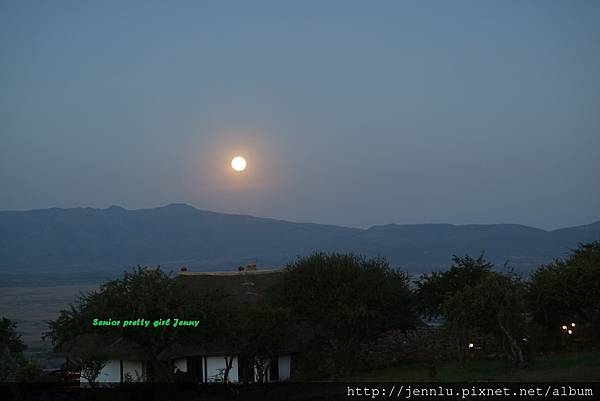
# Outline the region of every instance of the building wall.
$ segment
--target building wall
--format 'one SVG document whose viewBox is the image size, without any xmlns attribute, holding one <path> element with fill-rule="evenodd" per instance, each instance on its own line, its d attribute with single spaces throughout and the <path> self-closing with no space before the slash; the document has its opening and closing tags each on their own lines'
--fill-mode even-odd
<svg viewBox="0 0 600 401">
<path fill-rule="evenodd" d="M 208 383 L 209 382 L 218 380 L 219 369 L 225 369 L 225 356 L 218 356 L 216 357 L 206 357 L 206 375 Z M 229 382 L 238 382 L 238 364 L 237 357 L 234 357 L 232 364 L 231 370 L 229 372 Z"/>
<path fill-rule="evenodd" d="M 117 383 L 121 382 L 121 360 L 109 360 L 101 371 L 97 379 L 97 383 Z M 130 378 L 135 381 L 142 378 L 144 374 L 143 365 L 142 361 L 123 360 L 123 379 L 126 380 L 125 375 L 128 374 L 132 377 Z M 87 380 L 80 376 L 80 384 L 88 385 L 89 383 Z"/>
<path fill-rule="evenodd" d="M 291 361 L 291 355 L 281 355 L 277 358 L 279 358 L 278 362 L 279 372 L 279 380 L 281 381 L 285 381 L 290 379 Z"/>
</svg>

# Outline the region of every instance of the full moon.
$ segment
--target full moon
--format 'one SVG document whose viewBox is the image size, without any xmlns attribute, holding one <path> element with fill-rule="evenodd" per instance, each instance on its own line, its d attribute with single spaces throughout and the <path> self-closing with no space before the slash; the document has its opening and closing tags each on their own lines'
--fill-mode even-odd
<svg viewBox="0 0 600 401">
<path fill-rule="evenodd" d="M 234 170 L 240 172 L 246 169 L 246 161 L 243 157 L 239 156 L 235 156 L 231 161 L 231 165 Z"/>
</svg>

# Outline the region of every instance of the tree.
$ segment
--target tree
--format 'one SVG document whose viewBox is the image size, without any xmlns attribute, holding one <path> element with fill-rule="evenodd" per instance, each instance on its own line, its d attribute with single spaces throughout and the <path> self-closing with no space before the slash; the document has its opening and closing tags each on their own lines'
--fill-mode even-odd
<svg viewBox="0 0 600 401">
<path fill-rule="evenodd" d="M 11 382 L 17 380 L 17 372 L 19 367 L 25 360 L 23 354 L 26 347 L 20 335 L 16 330 L 17 324 L 4 317 L 0 320 L 0 382 Z"/>
<path fill-rule="evenodd" d="M 225 361 L 225 366 L 220 373 L 218 380 L 227 384 L 235 355 L 244 360 L 252 369 L 258 382 L 263 382 L 266 378 L 266 372 L 270 365 L 270 361 L 275 357 L 277 352 L 286 344 L 292 329 L 292 319 L 288 309 L 262 303 L 255 305 L 231 305 L 220 313 L 216 321 L 208 319 L 205 324 L 212 325 L 221 325 L 217 329 L 219 334 L 212 337 L 214 339 L 218 338 L 220 348 L 231 350 L 231 354 L 224 357 Z"/>
<path fill-rule="evenodd" d="M 62 311 L 56 320 L 49 322 L 50 329 L 47 335 L 52 341 L 56 349 L 73 348 L 83 349 L 83 353 L 72 355 L 73 361 L 91 383 L 95 381 L 107 357 L 96 352 L 94 345 L 81 347 L 82 339 L 89 334 L 98 335 L 107 344 L 122 338 L 142 349 L 151 362 L 156 381 L 175 381 L 172 368 L 168 362 L 158 359 L 158 355 L 175 343 L 211 345 L 230 351 L 230 355 L 225 357 L 225 367 L 218 378 L 224 382 L 228 382 L 235 355 L 242 354 L 254 363 L 261 360 L 268 360 L 284 341 L 288 331 L 289 315 L 287 310 L 266 305 L 246 306 L 228 302 L 223 291 L 207 290 L 201 292 L 185 286 L 157 268 L 136 268 L 132 273 L 126 272 L 121 279 L 112 280 L 104 284 L 95 292 L 80 295 L 77 303 Z M 151 321 L 163 318 L 189 316 L 200 320 L 203 324 L 193 329 L 183 328 L 171 329 L 167 328 L 107 327 L 96 327 L 92 325 L 93 319 L 109 319 L 122 321 L 140 317 Z"/>
<path fill-rule="evenodd" d="M 80 371 L 81 377 L 87 380 L 91 387 L 96 387 L 97 383 L 97 379 L 103 368 L 106 366 L 107 360 L 106 356 L 96 353 L 89 353 L 84 355 L 74 358 L 74 367 Z"/>
<path fill-rule="evenodd" d="M 263 383 L 266 379 L 266 373 L 270 365 L 273 358 L 277 357 L 276 353 L 284 346 L 289 338 L 293 328 L 292 323 L 292 319 L 289 310 L 279 307 L 267 305 L 258 305 L 260 306 L 242 308 L 242 323 L 240 326 L 241 332 L 238 338 L 240 347 L 241 354 L 250 362 L 256 375 L 256 380 Z"/>
<path fill-rule="evenodd" d="M 590 338 L 600 338 L 600 241 L 580 245 L 565 259 L 558 259 L 547 265 L 541 266 L 532 275 L 529 290 L 529 304 L 534 321 L 544 329 L 544 338 L 552 345 L 556 346 L 562 333 L 560 327 L 566 323 L 576 322 L 579 332 L 588 330 Z"/>
<path fill-rule="evenodd" d="M 452 259 L 453 263 L 449 270 L 442 272 L 435 272 L 421 276 L 416 282 L 416 288 L 415 292 L 417 309 L 422 315 L 428 318 L 443 317 L 446 321 L 446 325 L 455 339 L 457 360 L 461 363 L 465 361 L 469 333 L 472 329 L 471 316 L 465 313 L 465 306 L 466 302 L 464 290 L 476 286 L 488 272 L 492 270 L 493 265 L 484 259 L 483 254 L 476 259 L 466 255 L 462 257 L 454 255 Z"/>
<path fill-rule="evenodd" d="M 459 355 L 463 358 L 467 349 L 466 338 L 474 331 L 494 335 L 503 346 L 504 353 L 514 365 L 523 366 L 525 362 L 525 357 L 520 342 L 525 332 L 525 286 L 518 276 L 511 274 L 503 274 L 487 271 L 475 286 L 468 286 L 457 292 L 444 302 L 442 309 L 448 321 L 448 325 L 458 338 Z"/>
<path fill-rule="evenodd" d="M 143 268 L 139 267 L 130 273 L 126 272 L 121 279 L 112 280 L 102 285 L 97 291 L 87 294 L 81 294 L 77 303 L 62 311 L 56 320 L 49 322 L 50 329 L 47 335 L 57 349 L 67 346 L 84 334 L 98 334 L 109 340 L 115 340 L 121 337 L 140 347 L 148 358 L 158 381 L 174 381 L 172 369 L 168 363 L 158 359 L 158 355 L 177 340 L 215 338 L 219 333 L 215 331 L 224 325 L 218 324 L 221 298 L 217 294 L 210 292 L 203 294 L 192 293 L 175 280 L 158 268 Z M 93 318 L 110 319 L 123 321 L 139 317 L 152 321 L 172 316 L 192 316 L 205 322 L 210 320 L 214 325 L 204 324 L 197 329 L 170 329 L 166 328 L 152 329 L 140 327 L 97 327 L 92 325 Z M 94 365 L 90 371 L 92 373 L 98 366 Z"/>
<path fill-rule="evenodd" d="M 415 293 L 417 300 L 417 305 L 418 311 L 428 318 L 436 317 L 445 315 L 442 309 L 443 304 L 450 298 L 467 287 L 472 287 L 476 285 L 481 281 L 485 274 L 491 271 L 493 267 L 491 263 L 485 260 L 482 253 L 476 260 L 467 255 L 462 257 L 454 255 L 452 259 L 453 263 L 449 270 L 442 272 L 435 272 L 421 276 L 416 282 L 416 288 Z"/>
<path fill-rule="evenodd" d="M 345 376 L 355 367 L 358 345 L 389 329 L 406 329 L 414 326 L 417 321 L 411 301 L 407 274 L 391 269 L 386 260 L 379 258 L 368 259 L 353 254 L 317 253 L 307 257 L 301 258 L 286 266 L 282 282 L 274 290 L 270 297 L 271 304 L 287 308 L 296 319 L 307 321 L 320 332 L 313 343 L 313 352 L 321 356 L 316 359 L 306 356 L 319 364 L 322 374 Z"/>
<path fill-rule="evenodd" d="M 442 316 L 446 321 L 446 325 L 456 340 L 456 349 L 459 362 L 464 362 L 466 356 L 468 340 L 475 331 L 492 334 L 504 345 L 505 355 L 517 365 L 522 365 L 524 361 L 523 352 L 519 343 L 525 324 L 525 288 L 520 278 L 510 272 L 503 274 L 492 271 L 493 265 L 484 259 L 483 254 L 477 260 L 469 256 L 459 257 L 455 255 L 450 269 L 445 272 L 435 272 L 421 277 L 416 283 L 416 294 L 419 311 L 427 317 Z"/>
<path fill-rule="evenodd" d="M 57 381 L 52 376 L 46 375 L 38 364 L 30 360 L 22 360 L 18 367 L 17 372 L 16 378 L 17 382 L 26 383 L 35 383 Z"/>
</svg>

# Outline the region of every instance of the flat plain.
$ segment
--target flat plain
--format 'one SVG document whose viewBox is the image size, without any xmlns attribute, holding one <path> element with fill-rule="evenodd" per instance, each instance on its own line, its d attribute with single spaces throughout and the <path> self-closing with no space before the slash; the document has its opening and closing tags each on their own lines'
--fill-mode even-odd
<svg viewBox="0 0 600 401">
<path fill-rule="evenodd" d="M 48 357 L 52 347 L 49 340 L 42 340 L 42 334 L 48 330 L 47 321 L 57 318 L 62 309 L 66 309 L 70 304 L 76 302 L 78 296 L 81 292 L 85 293 L 99 288 L 97 284 L 67 284 L 65 285 L 39 286 L 16 286 L 0 287 L 0 317 L 6 317 L 17 323 L 17 328 L 27 346 L 26 356 L 38 361 L 47 366 Z"/>
</svg>

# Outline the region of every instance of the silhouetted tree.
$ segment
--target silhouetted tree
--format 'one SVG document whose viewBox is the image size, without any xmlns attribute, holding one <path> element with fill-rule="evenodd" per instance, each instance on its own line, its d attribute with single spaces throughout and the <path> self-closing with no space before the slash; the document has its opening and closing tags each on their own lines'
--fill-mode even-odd
<svg viewBox="0 0 600 401">
<path fill-rule="evenodd" d="M 454 255 L 452 259 L 453 263 L 449 270 L 442 272 L 434 272 L 422 275 L 416 282 L 416 288 L 415 293 L 417 300 L 417 308 L 420 313 L 429 318 L 444 315 L 443 304 L 450 298 L 467 287 L 472 287 L 478 284 L 486 274 L 492 270 L 493 266 L 491 263 L 485 260 L 482 253 L 476 260 L 467 255 L 462 257 Z"/>
<path fill-rule="evenodd" d="M 529 293 L 529 303 L 534 321 L 544 329 L 545 338 L 556 346 L 562 333 L 561 326 L 567 323 L 575 322 L 578 326 L 576 332 L 589 331 L 589 338 L 600 338 L 600 241 L 587 244 L 582 244 L 565 259 L 558 259 L 547 265 L 539 267 L 532 275 Z"/>
<path fill-rule="evenodd" d="M 21 335 L 16 332 L 16 323 L 4 317 L 0 321 L 0 382 L 11 382 L 16 381 L 17 372 L 20 365 L 24 360 L 23 351 L 27 348 L 22 340 Z"/>
<path fill-rule="evenodd" d="M 494 335 L 502 345 L 506 356 L 514 365 L 523 366 L 525 362 L 521 341 L 525 334 L 526 321 L 525 296 L 525 286 L 518 276 L 511 274 L 503 274 L 489 271 L 484 274 L 475 286 L 467 286 L 453 295 L 442 305 L 442 309 L 447 319 L 447 324 L 460 340 L 458 344 L 460 357 L 464 357 L 464 353 L 467 349 L 466 339 L 475 332 L 486 333 Z"/>
<path fill-rule="evenodd" d="M 97 291 L 87 294 L 81 294 L 77 303 L 62 311 L 56 320 L 49 322 L 50 329 L 47 335 L 57 349 L 73 342 L 78 336 L 88 333 L 98 334 L 109 340 L 122 337 L 139 346 L 150 360 L 153 370 L 159 380 L 173 381 L 174 377 L 169 364 L 158 359 L 158 355 L 177 340 L 189 339 L 202 339 L 210 336 L 217 337 L 221 334 L 216 332 L 226 326 L 218 323 L 219 318 L 227 319 L 222 312 L 225 307 L 221 297 L 214 292 L 193 293 L 158 268 L 143 268 L 139 267 L 131 273 L 126 272 L 121 279 L 112 280 L 102 285 Z M 151 329 L 140 327 L 97 327 L 91 325 L 94 318 L 119 320 L 123 321 L 139 317 L 152 321 L 172 316 L 191 316 L 204 322 L 198 329 Z"/>
<path fill-rule="evenodd" d="M 458 362 L 464 362 L 468 348 L 469 337 L 473 336 L 476 332 L 492 334 L 503 344 L 506 356 L 517 365 L 523 365 L 524 357 L 520 342 L 525 329 L 525 287 L 519 277 L 511 273 L 503 274 L 492 271 L 493 265 L 481 256 L 477 259 L 467 256 L 462 257 L 454 256 L 451 268 L 447 271 L 423 275 L 416 283 L 417 287 L 415 291 L 419 311 L 427 317 L 444 317 L 447 327 L 455 338 Z"/>
<path fill-rule="evenodd" d="M 417 319 L 412 306 L 407 274 L 391 269 L 386 260 L 379 258 L 369 259 L 351 254 L 336 254 L 317 253 L 308 257 L 300 258 L 286 266 L 281 285 L 277 286 L 272 294 L 273 304 L 288 308 L 296 319 L 308 321 L 312 327 L 319 329 L 318 339 L 314 343 L 316 348 L 313 352 L 321 356 L 313 360 L 309 351 L 307 358 L 311 358 L 313 364 L 321 364 L 321 370 L 325 373 L 343 376 L 350 372 L 355 366 L 358 345 L 362 342 L 368 340 L 389 329 L 406 329 L 415 326 Z"/>
</svg>

